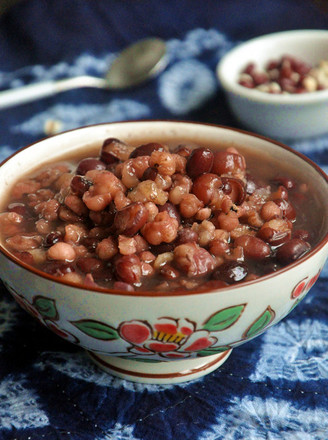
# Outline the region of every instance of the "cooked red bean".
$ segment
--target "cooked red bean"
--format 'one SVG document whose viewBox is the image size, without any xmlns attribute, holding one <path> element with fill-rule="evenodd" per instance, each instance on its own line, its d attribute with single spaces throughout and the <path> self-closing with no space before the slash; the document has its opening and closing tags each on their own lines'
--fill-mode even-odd
<svg viewBox="0 0 328 440">
<path fill-rule="evenodd" d="M 12 253 L 24 262 L 71 283 L 83 284 L 87 288 L 105 288 L 129 291 L 165 291 L 214 289 L 245 281 L 249 281 L 277 270 L 305 254 L 317 239 L 311 221 L 315 222 L 315 216 L 306 217 L 308 212 L 316 212 L 315 200 L 311 199 L 311 189 L 298 177 L 276 169 L 266 162 L 258 169 L 259 157 L 250 156 L 250 167 L 246 168 L 245 157 L 234 147 L 213 151 L 208 146 L 179 144 L 171 148 L 158 142 L 150 142 L 135 146 L 114 138 L 107 138 L 103 143 L 98 156 L 80 157 L 44 167 L 14 185 L 5 212 L 0 213 L 0 230 L 2 241 Z M 250 69 L 256 83 L 260 84 L 264 77 Z"/>
<path fill-rule="evenodd" d="M 269 245 L 259 238 L 249 235 L 244 235 L 236 238 L 235 242 L 235 246 L 240 246 L 243 248 L 246 259 L 247 258 L 258 260 L 261 260 L 270 256 L 271 252 L 271 249 Z"/>
<path fill-rule="evenodd" d="M 188 158 L 191 154 L 193 150 L 189 147 L 186 145 L 179 145 L 174 151 L 173 149 L 174 153 L 175 153 L 182 156 L 183 157 Z"/>
<path fill-rule="evenodd" d="M 294 208 L 291 203 L 287 200 L 281 199 L 275 199 L 274 202 L 280 209 L 282 212 L 283 216 L 292 221 L 296 219 L 296 212 Z"/>
<path fill-rule="evenodd" d="M 95 170 L 103 170 L 107 169 L 105 163 L 96 158 L 86 158 L 81 161 L 78 166 L 76 170 L 76 174 L 79 175 L 85 175 L 88 171 Z"/>
<path fill-rule="evenodd" d="M 25 216 L 27 215 L 29 211 L 27 206 L 25 205 L 27 204 L 17 202 L 13 202 L 8 205 L 7 210 L 9 212 L 14 212 L 20 215 Z"/>
<path fill-rule="evenodd" d="M 180 274 L 180 272 L 171 265 L 167 263 L 162 267 L 160 269 L 160 273 L 165 279 L 170 280 L 176 279 L 179 278 Z"/>
<path fill-rule="evenodd" d="M 158 143 L 148 143 L 143 145 L 142 145 L 133 150 L 131 154 L 130 153 L 130 158 L 134 158 L 140 156 L 150 156 L 154 151 L 158 151 L 162 152 L 166 151 L 166 150 L 163 145 L 162 145 Z"/>
<path fill-rule="evenodd" d="M 258 232 L 257 236 L 271 245 L 276 246 L 280 245 L 290 239 L 291 235 L 292 225 L 288 220 L 279 218 L 275 218 L 263 224 L 263 225 Z"/>
<path fill-rule="evenodd" d="M 43 244 L 46 248 L 50 247 L 56 243 L 60 241 L 63 241 L 63 234 L 59 231 L 53 231 L 49 233 L 48 233 L 45 238 Z"/>
<path fill-rule="evenodd" d="M 212 169 L 212 173 L 220 175 L 223 174 L 237 174 L 245 171 L 245 164 L 243 158 L 240 154 L 224 151 L 219 151 L 214 154 L 214 159 Z"/>
<path fill-rule="evenodd" d="M 281 207 L 280 209 L 281 204 L 277 199 L 277 204 L 276 201 L 269 201 L 265 203 L 264 204 L 261 209 L 260 213 L 263 220 L 268 221 L 274 218 L 281 217 L 283 213 Z"/>
<path fill-rule="evenodd" d="M 203 276 L 207 274 L 212 272 L 215 266 L 214 259 L 209 252 L 205 249 L 200 247 L 193 242 L 192 243 L 188 243 L 177 246 L 174 250 L 174 260 L 176 265 L 189 277 L 194 277 Z"/>
<path fill-rule="evenodd" d="M 148 211 L 144 204 L 140 202 L 136 202 L 129 205 L 125 208 L 115 214 L 114 225 L 118 234 L 122 234 L 130 237 L 134 235 L 143 227 L 146 222 L 148 218 Z"/>
<path fill-rule="evenodd" d="M 215 174 L 211 173 L 207 173 L 197 177 L 193 184 L 192 189 L 192 193 L 196 195 L 196 197 L 200 200 L 206 205 L 210 203 L 213 199 L 217 193 L 220 188 L 222 188 L 222 179 Z"/>
<path fill-rule="evenodd" d="M 245 279 L 248 273 L 248 268 L 245 263 L 234 261 L 227 261 L 218 267 L 214 272 L 212 276 L 215 280 L 219 280 L 226 283 L 231 284 L 239 282 Z"/>
<path fill-rule="evenodd" d="M 84 257 L 77 260 L 77 266 L 82 272 L 87 273 L 93 273 L 97 271 L 99 271 L 99 269 L 103 269 L 104 265 L 102 261 L 96 258 L 92 257 Z"/>
<path fill-rule="evenodd" d="M 175 205 L 169 202 L 167 202 L 163 205 L 158 207 L 159 212 L 161 212 L 166 211 L 169 215 L 170 217 L 175 218 L 178 222 L 180 225 L 181 221 L 181 217 L 179 212 Z"/>
<path fill-rule="evenodd" d="M 155 180 L 158 174 L 158 170 L 154 167 L 148 167 L 144 172 L 140 180 L 142 181 L 147 180 Z"/>
<path fill-rule="evenodd" d="M 116 162 L 120 160 L 125 160 L 127 159 L 131 149 L 123 142 L 115 138 L 109 138 L 104 141 L 100 153 L 100 160 L 105 163 L 109 165 Z"/>
<path fill-rule="evenodd" d="M 276 256 L 277 259 L 280 263 L 285 265 L 295 261 L 307 253 L 311 249 L 311 245 L 307 242 L 299 238 L 293 238 L 281 246 L 278 250 Z"/>
<path fill-rule="evenodd" d="M 83 176 L 77 175 L 76 174 L 71 181 L 70 186 L 73 192 L 82 197 L 84 193 L 89 189 L 92 184 L 92 182 Z"/>
<path fill-rule="evenodd" d="M 221 178 L 223 186 L 222 191 L 230 197 L 233 203 L 238 205 L 242 204 L 246 197 L 246 189 L 244 184 L 243 181 L 237 178 L 229 177 L 223 177 Z"/>
<path fill-rule="evenodd" d="M 136 284 L 140 282 L 142 273 L 141 272 L 141 262 L 138 256 L 134 255 L 128 255 L 126 256 L 122 256 L 117 259 L 115 265 L 116 276 L 122 281 L 129 284 Z"/>
<path fill-rule="evenodd" d="M 213 164 L 214 156 L 213 152 L 207 148 L 198 148 L 193 150 L 188 158 L 186 167 L 186 171 L 189 176 L 193 178 L 202 174 L 211 172 Z"/>
<path fill-rule="evenodd" d="M 179 230 L 178 233 L 176 241 L 176 245 L 184 244 L 186 243 L 195 242 L 195 244 L 198 240 L 199 236 L 197 232 L 188 227 L 186 227 L 184 228 Z"/>
</svg>

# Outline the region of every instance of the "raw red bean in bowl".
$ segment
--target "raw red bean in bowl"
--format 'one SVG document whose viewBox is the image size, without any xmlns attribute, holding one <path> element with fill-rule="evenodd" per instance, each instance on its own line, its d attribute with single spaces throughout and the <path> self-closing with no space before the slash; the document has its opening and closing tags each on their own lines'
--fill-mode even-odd
<svg viewBox="0 0 328 440">
<path fill-rule="evenodd" d="M 62 280 L 87 286 L 119 290 L 168 292 L 219 288 L 242 283 L 275 272 L 302 257 L 316 245 L 314 207 L 308 185 L 300 176 L 289 175 L 288 168 L 278 170 L 267 160 L 258 167 L 259 157 L 255 154 L 247 154 L 234 146 L 201 145 L 155 141 L 136 145 L 113 138 L 106 138 L 97 154 L 69 157 L 55 163 L 45 165 L 16 182 L 0 214 L 1 240 L 6 249 L 24 262 Z"/>
<path fill-rule="evenodd" d="M 312 65 L 298 57 L 288 54 L 275 59 L 271 59 L 265 63 L 264 68 L 260 68 L 256 63 L 251 61 L 243 68 L 238 77 L 238 83 L 243 86 L 251 89 L 255 89 L 264 92 L 274 94 L 296 94 L 313 92 L 323 90 L 328 88 L 328 59 L 321 59 L 316 65 Z"/>
</svg>

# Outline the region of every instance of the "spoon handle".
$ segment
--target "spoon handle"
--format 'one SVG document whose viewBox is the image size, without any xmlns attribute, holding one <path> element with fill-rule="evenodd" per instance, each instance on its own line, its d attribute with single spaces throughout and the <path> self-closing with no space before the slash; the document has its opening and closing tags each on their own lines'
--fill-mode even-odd
<svg viewBox="0 0 328 440">
<path fill-rule="evenodd" d="M 107 86 L 105 79 L 89 76 L 80 76 L 78 77 L 70 78 L 62 80 L 37 83 L 0 92 L 0 110 L 14 106 L 31 102 L 47 97 L 52 96 L 58 93 L 77 88 L 87 87 L 102 88 L 106 88 Z"/>
</svg>

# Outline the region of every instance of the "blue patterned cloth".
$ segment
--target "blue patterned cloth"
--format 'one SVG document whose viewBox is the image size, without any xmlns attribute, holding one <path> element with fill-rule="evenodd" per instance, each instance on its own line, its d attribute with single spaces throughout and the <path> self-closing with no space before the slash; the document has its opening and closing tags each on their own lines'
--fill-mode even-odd
<svg viewBox="0 0 328 440">
<path fill-rule="evenodd" d="M 242 440 L 247 439 L 328 440 L 328 273 L 327 265 L 317 283 L 301 304 L 283 321 L 254 340 L 236 349 L 221 368 L 199 380 L 179 385 L 165 386 L 135 384 L 111 376 L 98 369 L 80 349 L 62 340 L 39 324 L 18 306 L 2 285 L 0 299 L 0 440 L 59 440 Z M 167 41 L 169 61 L 167 68 L 157 79 L 127 92 L 113 92 L 91 89 L 76 90 L 0 112 L 0 158 L 3 159 L 19 148 L 46 136 L 50 126 L 63 130 L 98 122 L 156 118 L 192 120 L 234 126 L 239 126 L 227 109 L 223 94 L 215 75 L 215 67 L 221 56 L 237 43 L 262 34 L 283 30 L 309 28 L 328 29 L 328 15 L 317 7 L 322 2 L 299 0 L 206 0 L 126 1 L 30 0 L 20 2 L 0 19 L 0 89 L 14 88 L 25 84 L 86 74 L 103 75 L 117 52 L 133 41 L 149 36 L 159 36 Z M 328 135 L 319 138 L 286 142 L 328 170 Z"/>
</svg>

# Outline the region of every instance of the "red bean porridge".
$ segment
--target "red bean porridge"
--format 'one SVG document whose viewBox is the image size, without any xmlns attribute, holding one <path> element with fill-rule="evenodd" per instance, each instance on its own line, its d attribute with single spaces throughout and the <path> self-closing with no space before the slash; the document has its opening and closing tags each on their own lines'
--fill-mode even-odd
<svg viewBox="0 0 328 440">
<path fill-rule="evenodd" d="M 43 166 L 15 184 L 0 216 L 0 229 L 4 246 L 20 260 L 62 280 L 87 286 L 132 291 L 154 291 L 158 292 L 218 288 L 251 280 L 276 271 L 306 254 L 316 242 L 311 231 L 315 230 L 312 200 L 308 195 L 309 189 L 302 179 L 291 175 L 285 170 L 279 171 L 268 162 L 258 167 L 259 157 L 246 155 L 233 146 L 222 149 L 176 142 L 175 147 L 158 141 L 134 146 L 113 138 L 107 138 L 98 153 L 71 158 Z"/>
</svg>

